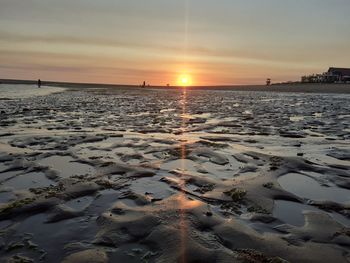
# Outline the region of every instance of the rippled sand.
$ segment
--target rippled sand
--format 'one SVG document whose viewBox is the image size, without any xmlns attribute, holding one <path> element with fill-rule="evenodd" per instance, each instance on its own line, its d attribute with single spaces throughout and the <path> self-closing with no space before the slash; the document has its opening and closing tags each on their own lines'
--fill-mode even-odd
<svg viewBox="0 0 350 263">
<path fill-rule="evenodd" d="M 85 89 L 69 89 L 48 95 L 0 100 L 0 216 L 1 260 L 32 260 L 36 262 L 285 262 L 348 262 L 350 241 L 350 94 L 317 94 L 240 91 L 227 90 L 94 88 Z"/>
</svg>

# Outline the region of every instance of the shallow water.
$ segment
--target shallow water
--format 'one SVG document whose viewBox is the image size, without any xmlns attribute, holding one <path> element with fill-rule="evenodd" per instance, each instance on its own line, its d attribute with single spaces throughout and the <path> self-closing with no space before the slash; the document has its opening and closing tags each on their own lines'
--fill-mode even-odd
<svg viewBox="0 0 350 263">
<path fill-rule="evenodd" d="M 88 165 L 81 163 L 75 161 L 72 157 L 66 156 L 52 156 L 38 161 L 41 165 L 48 166 L 53 169 L 59 171 L 60 176 L 64 178 L 69 177 L 75 175 L 90 175 L 95 173 L 94 168 Z"/>
<path fill-rule="evenodd" d="M 281 176 L 278 181 L 282 188 L 294 194 L 303 198 L 307 198 L 313 200 L 327 200 L 341 203 L 345 203 L 350 202 L 350 190 L 333 186 L 323 186 L 315 180 L 307 176 L 301 174 L 295 173 L 289 173 L 289 174 Z"/>
<path fill-rule="evenodd" d="M 63 204 L 66 206 L 73 209 L 77 210 L 81 210 L 85 209 L 91 204 L 94 199 L 94 198 L 90 196 L 87 196 L 83 197 L 71 200 Z"/>
<path fill-rule="evenodd" d="M 0 173 L 5 170 L 9 168 L 5 163 L 0 163 Z"/>
<path fill-rule="evenodd" d="M 8 208 L 13 214 L 0 213 L 1 240 L 5 248 L 28 234 L 39 249 L 34 251 L 26 246 L 9 251 L 0 250 L 0 261 L 17 254 L 26 255 L 38 262 L 42 251 L 47 253 L 44 261 L 59 262 L 70 254 L 93 248 L 106 253 L 109 260 L 162 262 L 181 257 L 180 252 L 186 249 L 189 262 L 215 261 L 220 256 L 228 258 L 227 262 L 235 261 L 240 253 L 236 248 L 269 248 L 269 254 L 279 256 L 291 262 L 300 254 L 300 262 L 310 262 L 309 254 L 316 263 L 325 259 L 318 251 L 327 251 L 334 262 L 345 262 L 344 245 L 341 241 L 346 239 L 343 228 L 349 226 L 348 211 L 345 205 L 349 200 L 349 190 L 334 185 L 349 186 L 350 166 L 347 157 L 350 136 L 349 95 L 247 92 L 242 91 L 110 88 L 71 90 L 38 97 L 37 88 L 34 96 L 0 101 L 0 144 L 0 170 L 15 167 L 16 171 L 0 173 L 0 207 Z M 329 215 L 343 225 L 322 229 L 314 222 L 304 228 L 303 212 L 310 210 Z M 293 195 L 314 200 L 335 201 L 341 203 L 335 211 L 332 206 L 328 211 L 311 206 L 282 200 L 293 200 Z M 274 229 L 281 221 L 295 226 L 298 246 L 288 240 L 289 236 Z M 49 186 L 44 192 L 29 191 L 30 187 Z M 312 229 L 320 229 L 314 242 Z M 286 247 L 293 247 L 293 255 L 286 253 Z M 36 209 L 25 210 L 44 200 Z M 12 201 L 25 199 L 28 205 Z M 278 183 L 287 191 L 281 192 Z M 51 218 L 58 219 L 53 223 L 49 223 Z M 275 222 L 271 215 L 281 220 Z M 329 240 L 329 235 L 338 237 Z"/>
<path fill-rule="evenodd" d="M 160 166 L 162 167 L 160 168 L 167 170 L 178 170 L 176 169 L 187 171 L 191 171 L 195 172 L 200 166 L 193 161 L 192 160 L 184 159 L 178 159 L 180 160 L 169 161 L 171 162 L 166 162 Z"/>
<path fill-rule="evenodd" d="M 275 200 L 274 205 L 273 216 L 288 224 L 296 226 L 304 226 L 305 222 L 304 213 L 306 211 L 314 211 L 322 213 L 326 213 L 318 208 L 308 205 L 298 203 L 294 202 L 279 200 Z M 344 216 L 337 213 L 328 213 L 335 220 L 346 227 L 350 227 L 350 219 Z"/>
<path fill-rule="evenodd" d="M 39 88 L 35 85 L 29 85 L 19 84 L 15 85 L 11 84 L 0 84 L 0 99 L 2 98 L 13 99 L 17 99 L 28 98 L 38 96 L 43 96 L 59 92 L 62 92 L 66 90 L 65 88 L 55 87 L 41 86 L 41 88 Z"/>
<path fill-rule="evenodd" d="M 14 170 L 16 171 L 12 171 L 4 172 L 0 173 L 0 181 L 3 182 L 4 182 L 10 179 L 11 178 L 18 176 L 18 175 L 23 173 L 23 171 L 21 170 Z"/>
<path fill-rule="evenodd" d="M 15 200 L 15 197 L 13 193 L 9 191 L 5 191 L 7 192 L 0 192 L 0 204 L 4 204 L 13 200 Z"/>
<path fill-rule="evenodd" d="M 142 178 L 140 179 L 132 182 L 130 186 L 130 189 L 134 192 L 142 195 L 146 194 L 152 198 L 159 199 L 163 199 L 168 197 L 174 194 L 174 190 L 169 189 L 166 183 L 165 183 L 148 178 Z"/>
<path fill-rule="evenodd" d="M 2 184 L 4 187 L 8 187 L 13 189 L 16 190 L 20 190 L 32 188 L 46 187 L 55 184 L 55 182 L 50 180 L 46 177 L 44 173 L 38 172 L 29 172 L 31 173 L 27 173 L 19 175 L 9 180 L 8 180 Z"/>
<path fill-rule="evenodd" d="M 30 217 L 22 221 L 20 225 L 16 228 L 16 232 L 14 234 L 14 238 L 21 240 L 24 234 L 29 232 L 34 235 L 30 239 L 32 242 L 42 248 L 46 249 L 42 251 L 34 249 L 36 258 L 38 258 L 44 254 L 41 252 L 46 252 L 44 259 L 49 262 L 60 262 L 63 256 L 60 250 L 56 249 L 59 247 L 65 247 L 70 242 L 76 242 L 77 238 L 84 240 L 93 237 L 93 235 L 96 230 L 95 223 L 88 220 L 82 220 L 81 218 L 65 220 L 61 222 L 46 224 L 47 216 L 41 213 Z M 48 239 L 48 232 L 50 237 Z"/>
</svg>

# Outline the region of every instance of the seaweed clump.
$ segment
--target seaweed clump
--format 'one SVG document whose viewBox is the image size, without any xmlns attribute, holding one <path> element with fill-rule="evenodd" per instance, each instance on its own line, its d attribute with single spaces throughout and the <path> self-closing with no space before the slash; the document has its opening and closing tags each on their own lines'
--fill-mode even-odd
<svg viewBox="0 0 350 263">
<path fill-rule="evenodd" d="M 255 263 L 287 263 L 289 262 L 279 257 L 268 257 L 262 253 L 258 251 L 251 249 L 237 249 L 236 251 L 238 254 L 238 258 L 244 260 L 244 262 Z"/>
<path fill-rule="evenodd" d="M 224 192 L 224 194 L 230 197 L 231 197 L 234 202 L 238 202 L 240 201 L 246 196 L 247 192 L 246 190 L 237 188 L 234 188 L 228 191 Z"/>
<path fill-rule="evenodd" d="M 26 198 L 24 199 L 18 200 L 11 203 L 10 203 L 4 207 L 0 209 L 0 213 L 5 213 L 9 212 L 14 209 L 17 208 L 19 208 L 32 203 L 35 201 L 35 198 Z"/>
</svg>

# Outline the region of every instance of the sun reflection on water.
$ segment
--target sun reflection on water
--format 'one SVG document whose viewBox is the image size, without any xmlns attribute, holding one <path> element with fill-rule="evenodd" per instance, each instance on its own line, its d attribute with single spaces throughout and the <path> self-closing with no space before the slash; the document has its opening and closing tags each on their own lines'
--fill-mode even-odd
<svg viewBox="0 0 350 263">
<path fill-rule="evenodd" d="M 185 187 L 185 180 L 183 179 L 186 163 L 185 165 L 186 153 L 186 147 L 185 132 L 187 124 L 188 119 L 181 116 L 182 120 L 181 131 L 182 131 L 181 155 L 181 171 L 182 171 L 180 179 L 180 190 L 181 188 L 178 204 L 179 204 L 180 216 L 179 224 L 181 235 L 180 254 L 181 252 L 181 262 L 186 263 L 186 258 L 185 251 L 187 246 L 186 242 L 187 238 L 187 227 L 185 211 L 188 205 L 188 201 L 184 191 Z M 182 93 L 182 97 L 180 103 L 182 106 L 182 116 L 186 116 L 187 108 L 187 90 L 184 86 Z"/>
</svg>

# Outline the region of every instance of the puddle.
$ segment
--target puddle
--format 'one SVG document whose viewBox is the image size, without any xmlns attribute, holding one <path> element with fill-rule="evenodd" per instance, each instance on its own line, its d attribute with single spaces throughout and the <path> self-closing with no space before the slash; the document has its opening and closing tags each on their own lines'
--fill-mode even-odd
<svg viewBox="0 0 350 263">
<path fill-rule="evenodd" d="M 84 197 L 83 197 L 71 200 L 65 203 L 64 205 L 71 208 L 75 210 L 83 210 L 89 206 L 92 202 L 94 199 L 94 197 L 90 196 L 86 196 Z"/>
<path fill-rule="evenodd" d="M 127 155 L 135 154 L 136 152 L 135 150 L 130 147 L 119 147 L 114 150 L 112 151 L 116 154 L 122 154 L 124 155 L 129 154 Z"/>
<path fill-rule="evenodd" d="M 251 180 L 260 176 L 261 176 L 260 173 L 256 172 L 248 172 L 244 173 L 241 173 L 235 176 L 234 178 L 235 182 L 242 182 L 246 181 Z"/>
<path fill-rule="evenodd" d="M 174 193 L 174 192 L 169 189 L 168 185 L 162 182 L 155 180 L 155 178 L 142 178 L 140 179 L 132 182 L 130 189 L 132 192 L 143 195 L 147 192 L 154 198 L 159 199 L 163 199 L 168 197 Z"/>
<path fill-rule="evenodd" d="M 125 162 L 130 165 L 135 165 L 135 166 L 140 164 L 141 162 L 142 164 L 142 160 L 136 159 L 130 159 L 126 161 Z"/>
<path fill-rule="evenodd" d="M 120 196 L 120 191 L 119 191 L 112 189 L 106 189 L 99 192 L 99 193 L 89 206 L 88 209 L 88 213 L 94 213 L 96 216 L 107 211 L 105 210 L 110 210 L 111 206 L 112 208 L 113 206 Z"/>
<path fill-rule="evenodd" d="M 151 115 L 152 114 L 148 111 L 144 112 L 136 113 L 131 113 L 127 115 L 130 117 L 139 117 Z"/>
<path fill-rule="evenodd" d="M 302 116 L 293 116 L 289 118 L 291 120 L 289 121 L 297 122 L 305 120 L 304 119 L 304 117 Z"/>
<path fill-rule="evenodd" d="M 160 113 L 171 112 L 176 111 L 176 109 L 172 108 L 170 109 L 164 109 L 160 110 Z"/>
<path fill-rule="evenodd" d="M 131 199 L 125 198 L 118 200 L 125 205 L 129 207 L 135 207 L 140 206 L 136 203 L 137 202 Z"/>
<path fill-rule="evenodd" d="M 5 170 L 9 168 L 9 166 L 4 163 L 0 163 L 0 173 Z"/>
<path fill-rule="evenodd" d="M 345 203 L 350 201 L 350 190 L 345 189 L 332 186 L 327 187 L 321 186 L 318 182 L 311 178 L 297 173 L 290 173 L 280 177 L 278 181 L 282 188 L 289 192 L 290 192 L 300 197 L 309 199 L 314 200 L 326 200 L 341 203 Z"/>
<path fill-rule="evenodd" d="M 180 170 L 193 171 L 197 171 L 198 164 L 197 164 L 191 160 L 185 159 L 179 159 L 177 160 L 176 160 L 164 163 L 161 165 L 161 169 L 167 170 L 169 171 L 178 169 Z"/>
<path fill-rule="evenodd" d="M 233 178 L 235 174 L 239 171 L 239 169 L 235 169 L 230 166 L 230 164 L 224 165 L 224 166 L 212 163 L 213 162 L 206 162 L 202 164 L 202 166 L 207 173 L 208 171 L 208 176 L 214 178 L 220 179 L 224 179 Z"/>
<path fill-rule="evenodd" d="M 223 122 L 229 122 L 236 121 L 239 119 L 236 117 L 226 117 L 222 118 L 211 118 L 206 122 L 209 124 L 215 124 Z"/>
<path fill-rule="evenodd" d="M 169 147 L 169 144 L 157 142 L 152 142 L 148 144 L 149 146 L 156 147 L 165 147 L 163 148 Z"/>
<path fill-rule="evenodd" d="M 305 221 L 303 212 L 308 211 L 314 211 L 319 212 L 326 213 L 326 212 L 312 206 L 302 204 L 289 201 L 279 200 L 275 200 L 274 205 L 273 216 L 288 224 L 300 227 L 304 225 Z M 348 219 L 342 215 L 337 213 L 327 213 L 333 217 L 333 219 L 345 226 L 350 228 L 350 219 Z"/>
<path fill-rule="evenodd" d="M 0 173 L 0 182 L 2 182 L 9 179 L 10 178 L 14 177 L 24 172 L 22 171 L 24 170 L 18 170 L 14 171 L 11 171 L 3 173 Z"/>
<path fill-rule="evenodd" d="M 306 174 L 312 177 L 320 179 L 325 178 L 325 175 L 315 172 L 305 171 L 299 171 L 302 172 L 304 174 Z"/>
<path fill-rule="evenodd" d="M 121 245 L 114 251 L 110 255 L 110 262 L 124 262 L 135 263 L 142 262 L 146 262 L 149 260 L 145 260 L 145 255 L 153 255 L 152 253 L 147 246 L 137 243 L 131 243 L 129 244 Z"/>
<path fill-rule="evenodd" d="M 3 220 L 5 221 L 0 221 L 0 229 L 2 229 L 6 228 L 12 224 L 13 222 L 10 220 Z"/>
<path fill-rule="evenodd" d="M 116 143 L 119 143 L 123 141 L 125 139 L 122 137 L 110 137 L 108 138 L 98 142 L 83 143 L 76 146 L 77 147 L 83 149 L 91 147 L 101 148 L 101 149 L 110 147 L 111 146 Z"/>
<path fill-rule="evenodd" d="M 53 156 L 46 158 L 39 161 L 39 162 L 42 165 L 48 166 L 58 171 L 62 177 L 66 178 L 75 175 L 79 175 L 94 174 L 95 172 L 94 168 L 89 165 L 77 162 L 71 157 L 67 156 Z"/>
<path fill-rule="evenodd" d="M 211 113 L 202 113 L 200 114 L 181 114 L 180 117 L 186 119 L 192 119 L 201 118 L 206 119 L 211 117 Z"/>
<path fill-rule="evenodd" d="M 14 194 L 12 192 L 8 191 L 4 192 L 0 192 L 0 204 L 8 203 L 9 202 L 14 200 L 15 198 Z"/>
<path fill-rule="evenodd" d="M 7 181 L 2 184 L 3 186 L 12 188 L 15 190 L 27 190 L 30 188 L 34 188 L 47 187 L 51 185 L 56 184 L 55 183 L 47 178 L 44 173 L 38 172 L 30 172 L 32 173 L 28 173 L 20 175 L 19 175 Z"/>
<path fill-rule="evenodd" d="M 61 262 L 66 253 L 64 249 L 66 245 L 79 240 L 90 240 L 95 236 L 97 229 L 95 219 L 88 220 L 88 218 L 75 218 L 53 223 L 46 223 L 47 215 L 42 213 L 27 218 L 17 225 L 14 232 L 13 237 L 21 237 L 25 232 L 34 237 L 30 240 L 48 253 L 47 254 L 44 261 L 47 262 Z M 37 258 L 34 262 L 40 262 Z"/>
<path fill-rule="evenodd" d="M 86 158 L 107 156 L 111 155 L 109 154 L 111 153 L 103 150 L 99 150 L 84 148 L 80 149 L 79 149 L 74 153 L 77 154 L 79 157 Z"/>
</svg>

